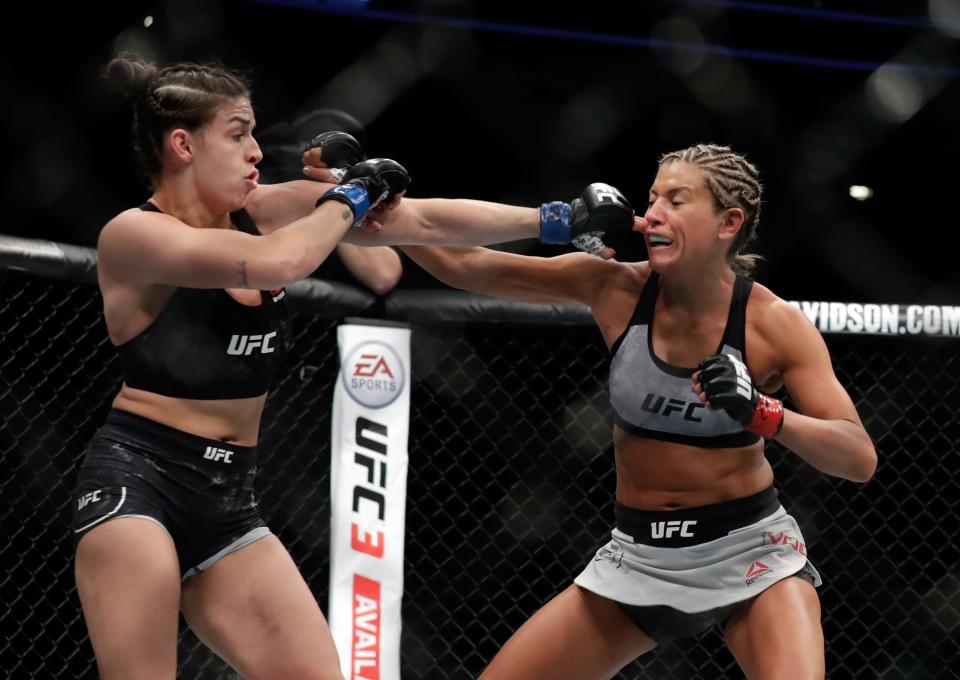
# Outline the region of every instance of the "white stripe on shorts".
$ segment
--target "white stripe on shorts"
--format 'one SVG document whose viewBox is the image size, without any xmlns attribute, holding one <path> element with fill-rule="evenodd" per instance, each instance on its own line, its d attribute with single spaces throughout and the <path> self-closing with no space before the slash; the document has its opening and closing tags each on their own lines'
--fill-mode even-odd
<svg viewBox="0 0 960 680">
<path fill-rule="evenodd" d="M 186 571 L 181 579 L 182 582 L 192 576 L 209 568 L 215 563 L 227 555 L 236 551 L 272 533 L 268 527 L 256 527 L 245 534 L 212 556 Z"/>
<path fill-rule="evenodd" d="M 126 486 L 121 487 L 121 497 L 116 507 L 109 512 L 84 526 L 74 530 L 74 533 L 79 533 L 109 518 L 118 512 L 125 501 L 126 497 Z"/>
</svg>

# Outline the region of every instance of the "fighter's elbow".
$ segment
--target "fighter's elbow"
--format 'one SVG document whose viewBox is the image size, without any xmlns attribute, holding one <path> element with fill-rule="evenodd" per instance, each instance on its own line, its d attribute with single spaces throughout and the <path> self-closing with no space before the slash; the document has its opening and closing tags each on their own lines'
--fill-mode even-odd
<svg viewBox="0 0 960 680">
<path fill-rule="evenodd" d="M 402 275 L 402 270 L 392 271 L 380 272 L 365 281 L 365 285 L 375 294 L 379 296 L 384 295 L 394 289 L 398 284 Z"/>
<path fill-rule="evenodd" d="M 266 267 L 266 278 L 276 285 L 284 286 L 307 277 L 315 267 L 314 263 L 310 262 L 306 253 L 302 248 L 292 252 L 278 254 L 270 258 Z"/>
<path fill-rule="evenodd" d="M 873 477 L 876 471 L 878 460 L 875 448 L 871 445 L 858 453 L 855 463 L 849 471 L 848 478 L 852 481 L 859 483 L 865 483 L 870 481 Z"/>
</svg>

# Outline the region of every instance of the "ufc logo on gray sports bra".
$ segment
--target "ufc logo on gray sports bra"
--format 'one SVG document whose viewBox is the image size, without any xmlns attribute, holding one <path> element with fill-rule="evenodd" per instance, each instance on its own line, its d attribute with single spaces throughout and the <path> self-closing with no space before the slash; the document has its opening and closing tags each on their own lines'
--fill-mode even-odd
<svg viewBox="0 0 960 680">
<path fill-rule="evenodd" d="M 670 538 L 674 534 L 679 532 L 679 536 L 684 537 L 694 537 L 692 527 L 698 522 L 694 520 L 690 521 L 684 521 L 675 520 L 664 522 L 651 522 L 651 537 L 655 539 L 666 538 Z"/>
<path fill-rule="evenodd" d="M 270 345 L 271 342 L 277 333 L 274 331 L 264 335 L 260 334 L 248 335 L 232 335 L 227 352 L 229 355 L 250 355 L 259 348 L 261 354 L 273 353 L 276 349 Z"/>
<path fill-rule="evenodd" d="M 702 422 L 701 418 L 694 415 L 695 409 L 703 409 L 704 405 L 698 401 L 693 401 L 689 402 L 674 398 L 667 399 L 665 396 L 648 393 L 645 397 L 641 407 L 645 411 L 667 417 L 674 413 L 681 413 L 684 420 L 695 422 Z"/>
</svg>

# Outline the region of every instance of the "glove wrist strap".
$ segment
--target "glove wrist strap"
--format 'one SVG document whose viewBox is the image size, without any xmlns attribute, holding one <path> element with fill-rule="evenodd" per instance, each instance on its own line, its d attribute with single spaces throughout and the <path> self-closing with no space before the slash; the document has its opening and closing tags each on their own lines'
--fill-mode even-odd
<svg viewBox="0 0 960 680">
<path fill-rule="evenodd" d="M 571 208 L 567 203 L 556 201 L 540 205 L 540 242 L 550 244 L 565 244 L 570 242 L 571 238 L 570 216 Z"/>
<path fill-rule="evenodd" d="M 757 403 L 755 407 L 751 421 L 744 429 L 748 432 L 759 435 L 765 439 L 774 439 L 782 429 L 784 413 L 782 401 L 759 393 Z"/>
<path fill-rule="evenodd" d="M 347 204 L 352 210 L 354 217 L 353 226 L 361 226 L 370 207 L 370 203 L 367 190 L 360 184 L 349 183 L 330 187 L 316 202 L 316 207 L 328 200 L 335 200 Z"/>
</svg>

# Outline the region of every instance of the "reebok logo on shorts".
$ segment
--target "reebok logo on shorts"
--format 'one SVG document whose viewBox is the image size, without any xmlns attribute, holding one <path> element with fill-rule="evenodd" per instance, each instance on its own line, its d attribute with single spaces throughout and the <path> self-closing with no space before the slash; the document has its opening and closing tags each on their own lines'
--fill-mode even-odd
<svg viewBox="0 0 960 680">
<path fill-rule="evenodd" d="M 749 586 L 756 582 L 760 577 L 774 572 L 763 563 L 755 560 L 750 566 L 747 571 L 745 578 L 745 584 Z"/>
</svg>

